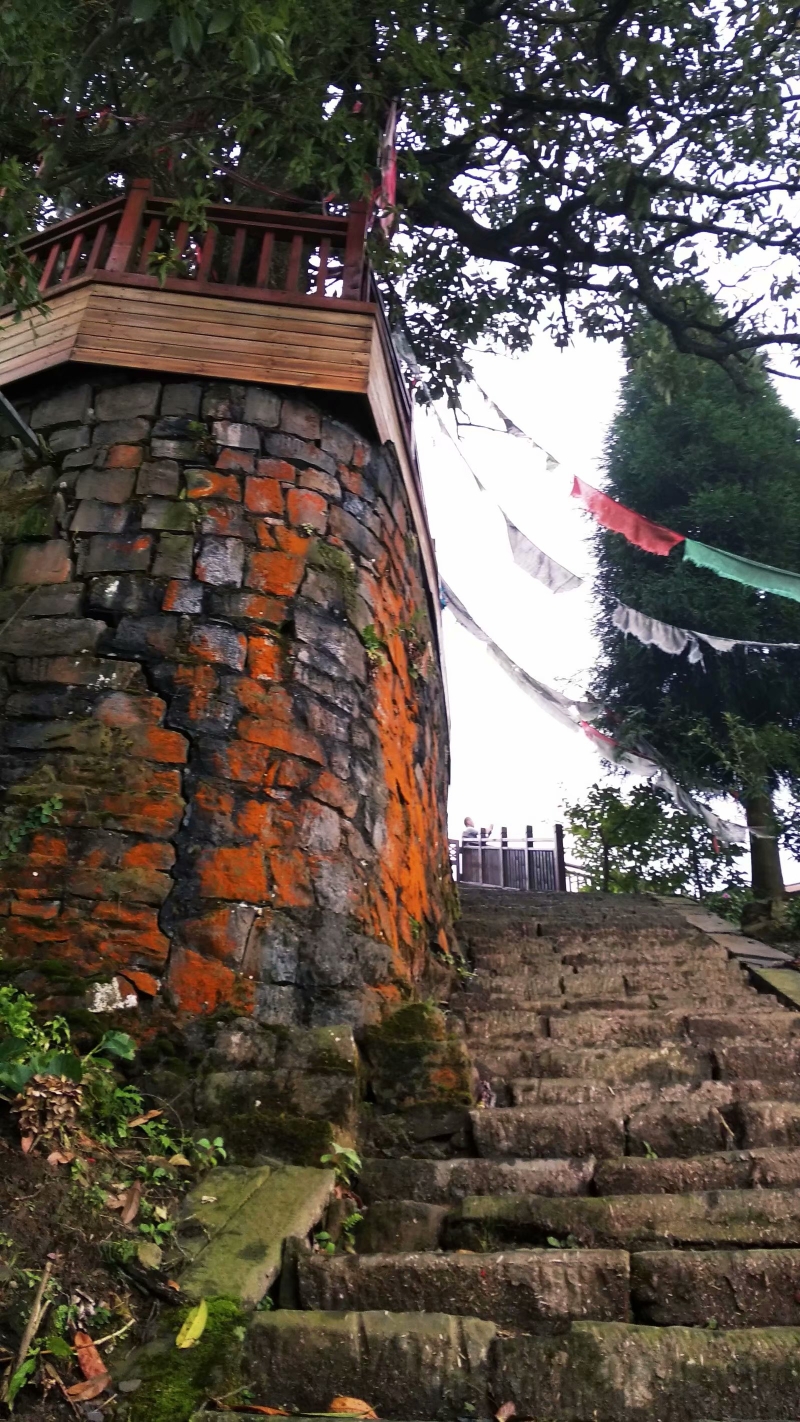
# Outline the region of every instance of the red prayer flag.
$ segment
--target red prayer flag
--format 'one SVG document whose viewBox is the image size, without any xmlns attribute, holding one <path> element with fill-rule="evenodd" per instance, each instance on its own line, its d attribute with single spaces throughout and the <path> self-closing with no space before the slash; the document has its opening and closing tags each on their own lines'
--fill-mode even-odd
<svg viewBox="0 0 800 1422">
<path fill-rule="evenodd" d="M 678 544 L 685 541 L 685 537 L 665 527 L 656 524 L 624 506 L 575 476 L 571 495 L 581 500 L 585 506 L 603 526 L 624 536 L 630 543 L 654 554 L 665 556 Z"/>
</svg>

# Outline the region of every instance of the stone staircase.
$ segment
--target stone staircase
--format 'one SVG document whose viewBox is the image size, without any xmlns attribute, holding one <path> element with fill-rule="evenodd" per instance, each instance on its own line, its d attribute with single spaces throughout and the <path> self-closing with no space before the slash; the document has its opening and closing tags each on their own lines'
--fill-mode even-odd
<svg viewBox="0 0 800 1422">
<path fill-rule="evenodd" d="M 479 1073 L 483 1106 L 456 1120 L 446 1111 L 401 1156 L 396 1149 L 365 1160 L 359 1188 L 368 1208 L 355 1253 L 296 1251 L 281 1301 L 295 1305 L 256 1314 L 245 1345 L 257 1395 L 273 1405 L 320 1412 L 336 1392 L 369 1400 L 381 1417 L 431 1419 L 490 1417 L 505 1401 L 536 1422 L 718 1422 L 800 1418 L 800 1016 L 754 988 L 726 950 L 658 899 L 587 895 L 529 895 L 463 890 L 462 940 L 476 971 L 451 1004 Z"/>
</svg>

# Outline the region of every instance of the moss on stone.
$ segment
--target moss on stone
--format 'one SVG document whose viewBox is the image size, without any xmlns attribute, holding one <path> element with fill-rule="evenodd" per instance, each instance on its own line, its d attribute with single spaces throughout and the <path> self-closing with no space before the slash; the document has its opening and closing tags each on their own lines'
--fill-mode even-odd
<svg viewBox="0 0 800 1422">
<path fill-rule="evenodd" d="M 445 1017 L 431 1002 L 417 1002 L 404 1005 L 378 1025 L 365 1031 L 365 1052 L 370 1068 L 370 1078 L 377 1104 L 390 1109 L 406 1109 L 415 1105 L 439 1103 L 471 1105 L 471 1065 L 462 1041 L 454 1035 L 448 1035 Z"/>
<path fill-rule="evenodd" d="M 218 1124 L 219 1131 L 224 1137 L 229 1156 L 239 1163 L 248 1164 L 258 1157 L 268 1156 L 294 1165 L 319 1166 L 320 1156 L 330 1150 L 336 1133 L 329 1121 L 296 1115 L 286 1111 L 264 1110 L 254 1107 L 246 1111 L 228 1114 Z"/>
<path fill-rule="evenodd" d="M 187 1349 L 176 1349 L 174 1339 L 186 1316 L 188 1308 L 169 1314 L 169 1334 L 140 1349 L 126 1361 L 125 1376 L 141 1378 L 141 1385 L 118 1414 L 129 1422 L 187 1422 L 202 1403 L 212 1396 L 230 1393 L 240 1379 L 242 1346 L 247 1318 L 238 1302 L 227 1297 L 207 1299 L 208 1320 L 202 1336 L 195 1346 Z"/>
</svg>

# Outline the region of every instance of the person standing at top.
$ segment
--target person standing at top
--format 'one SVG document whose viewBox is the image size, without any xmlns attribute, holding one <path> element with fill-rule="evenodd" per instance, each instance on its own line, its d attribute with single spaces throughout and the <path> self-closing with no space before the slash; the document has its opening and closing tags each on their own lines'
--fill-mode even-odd
<svg viewBox="0 0 800 1422">
<path fill-rule="evenodd" d="M 462 833 L 462 844 L 470 844 L 490 838 L 493 828 L 493 824 L 489 826 L 486 830 L 482 829 L 479 831 L 476 827 L 472 818 L 467 816 L 464 821 L 464 829 Z"/>
</svg>

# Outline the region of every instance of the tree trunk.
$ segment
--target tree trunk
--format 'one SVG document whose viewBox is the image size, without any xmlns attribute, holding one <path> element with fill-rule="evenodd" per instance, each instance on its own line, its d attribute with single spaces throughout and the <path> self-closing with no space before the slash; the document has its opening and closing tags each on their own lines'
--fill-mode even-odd
<svg viewBox="0 0 800 1422">
<path fill-rule="evenodd" d="M 784 888 L 775 823 L 770 793 L 764 792 L 751 794 L 745 801 L 746 816 L 748 827 L 768 830 L 775 834 L 774 838 L 751 837 L 750 844 L 752 883 L 753 897 L 758 901 L 771 901 L 783 899 Z"/>
</svg>

